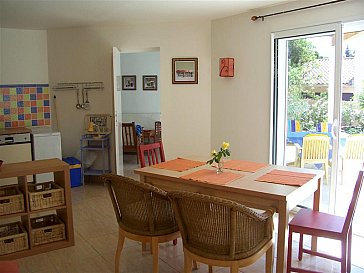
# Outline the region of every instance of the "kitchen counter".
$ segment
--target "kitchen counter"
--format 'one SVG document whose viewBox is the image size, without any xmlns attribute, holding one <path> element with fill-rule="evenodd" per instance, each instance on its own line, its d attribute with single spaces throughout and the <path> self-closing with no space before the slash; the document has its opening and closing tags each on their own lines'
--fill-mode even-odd
<svg viewBox="0 0 364 273">
<path fill-rule="evenodd" d="M 0 135 L 7 135 L 14 134 L 31 133 L 32 131 L 32 130 L 28 128 L 24 127 L 19 127 L 17 128 L 12 128 L 0 129 Z"/>
<path fill-rule="evenodd" d="M 35 126 L 31 128 L 32 135 L 33 134 L 39 134 L 52 135 L 54 133 L 59 133 L 59 131 L 54 128 L 50 126 Z"/>
</svg>

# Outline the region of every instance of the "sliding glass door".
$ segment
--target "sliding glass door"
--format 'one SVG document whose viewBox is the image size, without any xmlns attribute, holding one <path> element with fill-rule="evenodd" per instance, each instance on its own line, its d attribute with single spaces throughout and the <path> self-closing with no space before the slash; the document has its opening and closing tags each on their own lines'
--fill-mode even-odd
<svg viewBox="0 0 364 273">
<path fill-rule="evenodd" d="M 326 211 L 340 215 L 345 215 L 358 171 L 363 164 L 364 152 L 364 144 L 361 143 L 364 131 L 364 30 L 363 21 L 349 24 L 332 24 L 292 30 L 272 34 L 273 53 L 274 59 L 272 67 L 273 74 L 272 117 L 272 146 L 271 161 L 276 164 L 318 169 L 324 170 L 326 174 L 322 182 L 321 211 Z M 308 136 L 320 136 L 328 142 L 329 148 L 324 157 L 310 162 L 305 162 L 302 157 L 308 147 Z M 364 224 L 364 209 L 360 209 L 360 203 L 358 213 L 362 217 L 356 217 L 358 223 Z M 301 205 L 310 206 L 312 200 L 307 200 Z M 354 224 L 354 232 L 360 233 L 359 229 Z M 350 151 L 349 145 L 353 145 L 355 151 Z M 312 147 L 317 150 L 322 149 L 318 146 Z"/>
<path fill-rule="evenodd" d="M 340 110 L 341 84 L 340 58 L 341 44 L 337 37 L 341 37 L 341 26 L 336 24 L 275 33 L 273 36 L 274 52 L 274 66 L 273 125 L 275 137 L 272 142 L 272 162 L 276 164 L 310 168 L 320 168 L 325 171 L 325 175 L 322 188 L 321 210 L 328 211 L 335 198 L 338 157 L 338 150 L 339 142 L 338 131 Z M 324 157 L 307 163 L 302 159 L 302 155 L 308 148 L 307 144 L 303 146 L 303 139 L 310 135 L 322 135 L 331 148 Z M 305 206 L 312 204 L 311 200 L 307 200 L 301 205 Z"/>
</svg>

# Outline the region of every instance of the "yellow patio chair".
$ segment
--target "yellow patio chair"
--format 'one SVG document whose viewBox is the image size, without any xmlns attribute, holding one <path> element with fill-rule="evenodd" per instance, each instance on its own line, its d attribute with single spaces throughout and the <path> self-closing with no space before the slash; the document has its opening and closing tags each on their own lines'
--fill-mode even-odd
<svg viewBox="0 0 364 273">
<path fill-rule="evenodd" d="M 346 141 L 344 153 L 341 156 L 341 163 L 342 163 L 341 167 L 342 171 L 341 175 L 342 179 L 341 178 L 341 183 L 343 183 L 344 173 L 344 161 L 350 160 L 350 161 L 354 160 L 356 161 L 363 162 L 364 160 L 364 134 L 355 134 L 348 136 L 348 137 Z"/>
<path fill-rule="evenodd" d="M 324 165 L 325 172 L 326 184 L 328 183 L 328 174 L 329 158 L 330 138 L 329 136 L 320 134 L 307 134 L 303 139 L 303 143 L 301 157 L 301 168 L 304 168 L 305 164 L 310 163 L 315 164 L 320 163 Z"/>
</svg>

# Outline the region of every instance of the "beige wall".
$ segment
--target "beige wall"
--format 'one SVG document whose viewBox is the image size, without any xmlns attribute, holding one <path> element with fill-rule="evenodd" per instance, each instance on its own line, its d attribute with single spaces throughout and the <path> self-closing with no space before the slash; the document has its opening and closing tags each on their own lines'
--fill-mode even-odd
<svg viewBox="0 0 364 273">
<path fill-rule="evenodd" d="M 49 77 L 51 83 L 75 81 L 103 81 L 105 86 L 104 91 L 90 91 L 89 98 L 91 105 L 90 111 L 77 110 L 75 106 L 76 102 L 76 94 L 71 91 L 55 91 L 60 132 L 62 133 L 62 144 L 64 157 L 71 155 L 79 148 L 79 139 L 83 131 L 83 123 L 84 115 L 88 113 L 105 113 L 112 114 L 112 47 L 115 46 L 122 50 L 137 50 L 160 47 L 160 73 L 159 84 L 161 95 L 161 118 L 163 125 L 163 139 L 167 160 L 177 156 L 198 155 L 208 155 L 210 151 L 211 121 L 211 26 L 210 22 L 194 22 L 196 23 L 168 24 L 141 26 L 90 28 L 84 28 L 53 30 L 48 30 L 48 53 Z M 199 57 L 199 84 L 175 85 L 171 84 L 171 57 Z"/>
<path fill-rule="evenodd" d="M 43 84 L 48 83 L 48 71 L 47 48 L 47 35 L 46 31 L 34 30 L 23 30 L 0 28 L 0 83 L 3 84 L 34 84 L 32 83 Z"/>
<path fill-rule="evenodd" d="M 223 140 L 230 141 L 233 158 L 246 159 L 265 162 L 269 161 L 270 118 L 271 80 L 271 33 L 277 31 L 321 24 L 325 23 L 358 19 L 364 19 L 364 0 L 355 0 L 342 3 L 278 16 L 266 18 L 264 22 L 260 21 L 253 22 L 249 19 L 254 15 L 261 15 L 314 4 L 323 1 L 301 1 L 268 9 L 259 10 L 253 13 L 247 13 L 212 22 L 212 55 L 211 60 L 212 68 L 212 129 L 211 134 L 213 147 L 218 147 Z M 222 78 L 218 76 L 218 60 L 222 57 L 235 57 L 235 78 Z"/>
</svg>

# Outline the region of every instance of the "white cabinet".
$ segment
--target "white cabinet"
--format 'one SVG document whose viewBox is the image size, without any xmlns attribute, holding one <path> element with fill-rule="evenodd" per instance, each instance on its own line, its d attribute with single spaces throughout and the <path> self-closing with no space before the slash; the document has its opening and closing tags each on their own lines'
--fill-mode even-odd
<svg viewBox="0 0 364 273">
<path fill-rule="evenodd" d="M 49 128 L 38 128 L 32 130 L 33 140 L 33 159 L 36 160 L 50 159 L 55 158 L 62 159 L 61 140 L 61 136 L 60 132 L 53 131 Z M 44 182 L 53 181 L 53 173 L 44 173 L 36 175 L 36 183 Z"/>
</svg>

